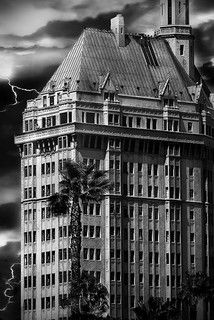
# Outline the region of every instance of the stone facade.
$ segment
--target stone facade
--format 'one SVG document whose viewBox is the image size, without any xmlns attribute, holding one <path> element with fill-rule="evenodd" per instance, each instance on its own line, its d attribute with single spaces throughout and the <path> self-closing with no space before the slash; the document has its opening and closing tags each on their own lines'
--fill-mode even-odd
<svg viewBox="0 0 214 320">
<path fill-rule="evenodd" d="M 112 317 L 120 319 L 131 319 L 135 317 L 131 310 L 142 296 L 146 301 L 150 295 L 161 297 L 165 300 L 175 298 L 180 289 L 186 272 L 202 271 L 210 274 L 214 267 L 213 211 L 214 127 L 214 110 L 207 94 L 206 85 L 195 83 L 185 75 L 180 67 L 175 66 L 175 57 L 168 61 L 174 68 L 171 75 L 164 71 L 161 61 L 166 43 L 162 38 L 147 40 L 142 45 L 142 38 L 135 35 L 118 49 L 118 41 L 110 42 L 118 50 L 127 50 L 132 41 L 139 43 L 139 53 L 148 58 L 138 62 L 143 64 L 150 63 L 148 52 L 154 52 L 152 71 L 156 74 L 155 87 L 142 89 L 152 91 L 150 96 L 141 92 L 143 84 L 139 79 L 139 86 L 131 89 L 134 93 L 125 92 L 128 88 L 127 76 L 119 81 L 114 72 L 103 67 L 95 81 L 92 74 L 90 80 L 80 72 L 77 76 L 74 70 L 70 77 L 57 71 L 37 99 L 28 102 L 27 107 L 23 115 L 23 133 L 14 140 L 20 149 L 22 183 L 21 187 L 22 215 L 21 225 L 22 235 L 21 243 L 22 247 L 21 261 L 22 267 L 22 320 L 29 319 L 63 320 L 69 318 L 69 310 L 58 305 L 68 292 L 69 286 L 69 221 L 67 216 L 52 217 L 48 204 L 48 197 L 58 191 L 59 173 L 66 159 L 95 164 L 97 168 L 107 170 L 114 186 L 101 205 L 89 203 L 87 208 L 83 208 L 82 269 L 94 274 L 96 278 L 107 286 L 110 296 L 110 308 Z M 95 33 L 98 40 L 102 37 L 114 39 L 114 34 L 103 31 L 86 30 L 78 43 L 82 46 L 80 51 L 87 48 L 87 36 Z M 212 311 L 205 305 L 201 310 L 206 319 L 212 319 Z M 84 55 L 80 63 L 93 61 L 91 57 Z M 68 65 L 75 58 L 71 54 L 65 63 Z M 134 84 L 137 80 L 132 77 L 129 70 L 130 83 Z M 106 57 L 102 56 L 104 65 Z M 92 89 L 85 89 L 86 85 Z"/>
</svg>

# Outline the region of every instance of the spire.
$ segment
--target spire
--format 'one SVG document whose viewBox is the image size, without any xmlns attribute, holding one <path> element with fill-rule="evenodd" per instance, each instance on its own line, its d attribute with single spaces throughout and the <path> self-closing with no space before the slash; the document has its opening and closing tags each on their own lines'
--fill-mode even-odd
<svg viewBox="0 0 214 320">
<path fill-rule="evenodd" d="M 189 23 L 189 14 L 190 16 L 189 7 L 189 0 L 160 0 L 160 28 L 158 32 L 157 31 L 157 36 L 161 37 L 166 39 L 170 46 L 172 51 L 189 76 L 194 80 L 194 74 L 195 70 L 194 63 L 194 38 L 192 34 L 192 29 Z"/>
</svg>

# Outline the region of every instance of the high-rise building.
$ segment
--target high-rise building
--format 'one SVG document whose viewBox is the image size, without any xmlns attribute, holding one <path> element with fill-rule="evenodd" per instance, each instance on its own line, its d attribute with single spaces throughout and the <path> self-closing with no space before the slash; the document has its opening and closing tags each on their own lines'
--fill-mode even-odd
<svg viewBox="0 0 214 320">
<path fill-rule="evenodd" d="M 90 203 L 83 210 L 82 268 L 90 273 L 107 286 L 110 296 L 110 309 L 112 317 L 120 319 L 134 319 L 133 309 L 140 297 L 158 296 L 165 300 L 175 298 L 180 289 L 186 273 L 200 271 L 210 274 L 214 269 L 213 207 L 214 131 L 214 111 L 209 92 L 204 82 L 195 78 L 199 76 L 194 66 L 194 52 L 192 32 L 189 23 L 189 1 L 160 0 L 161 26 L 153 38 L 142 34 L 126 34 L 123 16 L 119 14 L 111 22 L 111 31 L 85 29 L 65 59 L 36 99 L 28 102 L 23 117 L 23 133 L 15 139 L 21 154 L 21 235 L 22 293 L 22 320 L 29 319 L 63 320 L 69 317 L 69 309 L 60 307 L 60 300 L 66 297 L 69 287 L 70 268 L 69 255 L 69 221 L 67 216 L 52 217 L 47 201 L 49 196 L 58 191 L 59 171 L 67 159 L 84 162 L 108 171 L 114 186 L 101 205 Z M 203 319 L 212 319 L 213 315 L 208 305 L 201 305 L 199 316 Z"/>
</svg>

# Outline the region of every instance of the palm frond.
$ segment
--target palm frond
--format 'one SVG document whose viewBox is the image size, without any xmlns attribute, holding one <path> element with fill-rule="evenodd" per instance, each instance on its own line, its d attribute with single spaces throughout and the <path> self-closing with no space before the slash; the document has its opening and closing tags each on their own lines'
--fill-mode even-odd
<svg viewBox="0 0 214 320">
<path fill-rule="evenodd" d="M 65 194 L 57 193 L 53 195 L 49 198 L 49 204 L 51 208 L 52 214 L 56 216 L 62 214 L 66 214 L 68 210 L 69 206 L 69 197 Z"/>
</svg>

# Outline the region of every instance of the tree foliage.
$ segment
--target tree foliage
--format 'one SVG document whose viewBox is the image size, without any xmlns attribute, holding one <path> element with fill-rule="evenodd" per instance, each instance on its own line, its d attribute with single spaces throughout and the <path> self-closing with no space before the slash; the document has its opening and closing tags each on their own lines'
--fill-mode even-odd
<svg viewBox="0 0 214 320">
<path fill-rule="evenodd" d="M 103 198 L 105 192 L 109 190 L 111 184 L 107 176 L 107 172 L 100 170 L 96 170 L 94 165 L 90 165 L 88 166 L 81 162 L 66 161 L 63 169 L 60 173 L 61 177 L 59 192 L 51 196 L 49 202 L 53 214 L 57 216 L 58 215 L 69 213 L 70 217 L 70 224 L 71 236 L 70 240 L 71 256 L 71 281 L 70 304 L 73 315 L 79 313 L 79 300 L 82 290 L 80 257 L 81 253 L 81 237 L 82 225 L 81 223 L 82 207 L 90 201 L 95 202 L 100 202 Z"/>
</svg>

